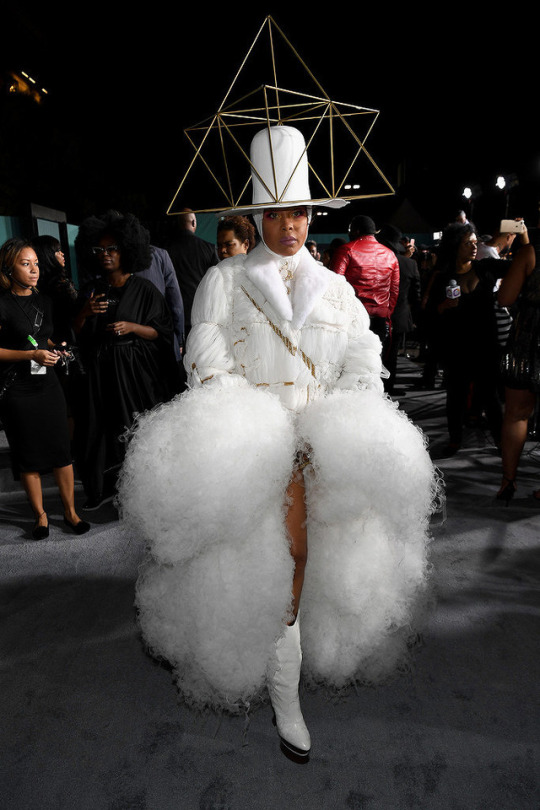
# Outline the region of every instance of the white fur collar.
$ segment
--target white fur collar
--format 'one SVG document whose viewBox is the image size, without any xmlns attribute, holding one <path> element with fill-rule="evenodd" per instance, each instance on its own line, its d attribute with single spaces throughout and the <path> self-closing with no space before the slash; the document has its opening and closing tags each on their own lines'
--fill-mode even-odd
<svg viewBox="0 0 540 810">
<path fill-rule="evenodd" d="M 249 280 L 258 288 L 281 318 L 291 322 L 292 329 L 300 329 L 318 300 L 324 295 L 329 283 L 328 271 L 316 262 L 305 247 L 288 260 L 295 266 L 290 297 L 280 276 L 278 259 L 268 252 L 263 244 L 259 244 L 254 250 L 247 254 L 244 265 Z"/>
<path fill-rule="evenodd" d="M 299 330 L 304 324 L 306 319 L 313 309 L 315 305 L 325 293 L 330 283 L 330 272 L 316 261 L 304 246 L 299 253 L 300 259 L 298 266 L 295 272 L 291 294 L 293 310 L 292 327 Z"/>
</svg>

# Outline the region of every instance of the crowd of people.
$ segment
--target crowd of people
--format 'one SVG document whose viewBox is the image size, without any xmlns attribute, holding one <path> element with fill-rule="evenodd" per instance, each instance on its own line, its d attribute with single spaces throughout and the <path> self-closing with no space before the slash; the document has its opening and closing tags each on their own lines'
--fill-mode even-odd
<svg viewBox="0 0 540 810">
<path fill-rule="evenodd" d="M 2 248 L 2 323 L 0 357 L 3 384 L 0 406 L 13 457 L 13 471 L 28 491 L 28 472 L 37 473 L 53 467 L 41 460 L 34 470 L 18 457 L 18 432 L 27 433 L 23 425 L 12 427 L 13 411 L 19 412 L 24 378 L 33 383 L 34 371 L 28 378 L 28 355 L 19 352 L 46 351 L 37 361 L 64 393 L 71 453 L 86 493 L 85 510 L 90 511 L 113 497 L 125 449 L 124 436 L 136 416 L 185 389 L 184 352 L 195 292 L 208 269 L 224 259 L 251 252 L 259 240 L 250 217 L 232 214 L 219 218 L 214 245 L 195 236 L 196 216 L 191 210 L 180 214 L 178 230 L 165 249 L 150 244 L 150 235 L 134 215 L 111 212 L 82 222 L 76 242 L 79 289 L 67 275 L 63 248 L 55 237 L 42 236 L 27 240 L 10 239 Z M 370 328 L 381 339 L 385 392 L 394 395 L 398 354 L 404 352 L 407 339 L 417 347 L 423 370 L 419 388 L 434 389 L 438 381 L 446 389 L 448 442 L 443 455 L 455 454 L 461 447 L 464 425 L 486 421 L 494 443 L 503 455 L 503 477 L 499 497 L 509 501 L 516 490 L 517 465 L 535 409 L 537 380 L 536 339 L 539 329 L 535 293 L 538 246 L 520 219 L 512 231 L 481 235 L 460 211 L 435 245 L 417 245 L 392 224 L 377 226 L 371 218 L 357 215 L 350 224 L 349 236 L 319 247 L 313 238 L 305 243 L 314 260 L 346 278 L 370 316 Z M 20 309 L 28 302 L 40 314 L 41 328 L 26 329 L 24 318 L 17 335 L 5 309 L 14 300 Z M 17 282 L 17 268 L 29 255 L 35 269 L 26 287 Z M 29 494 L 38 527 L 47 525 L 40 499 Z M 79 521 L 71 505 L 67 509 L 75 526 Z M 45 341 L 42 336 L 43 320 L 49 327 Z"/>
<path fill-rule="evenodd" d="M 50 237 L 8 240 L 0 250 L 0 418 L 9 443 L 14 477 L 21 481 L 36 519 L 31 536 L 38 541 L 49 535 L 40 476 L 53 470 L 69 530 L 82 535 L 92 527 L 75 510 L 74 467 L 85 489 L 84 512 L 91 512 L 116 495 L 127 522 L 150 543 L 150 559 L 137 584 L 138 611 L 148 647 L 173 663 L 180 689 L 190 702 L 228 709 L 245 705 L 267 684 L 282 744 L 293 756 L 307 757 L 312 743 L 299 706 L 301 598 L 305 673 L 310 680 L 341 687 L 360 678 L 375 679 L 395 667 L 405 653 L 427 577 L 426 526 L 439 483 L 419 430 L 398 415 L 394 400 L 398 356 L 412 337 L 419 346 L 424 368 L 421 386 L 432 387 L 440 368 L 446 395 L 449 455 L 460 451 L 465 421 L 485 419 L 502 459 L 502 482 L 497 497 L 507 503 L 516 491 L 517 470 L 540 380 L 540 298 L 538 244 L 520 220 L 509 231 L 480 237 L 470 221 L 450 222 L 437 246 L 419 246 L 396 227 L 362 215 L 351 219 L 348 236 L 323 245 L 307 238 L 312 214 L 304 142 L 293 128 L 279 127 L 255 137 L 253 162 L 262 162 L 253 183 L 254 205 L 223 212 L 212 244 L 196 236 L 196 215 L 187 209 L 177 219 L 177 232 L 163 248 L 152 245 L 149 232 L 134 215 L 112 211 L 84 220 L 75 242 L 79 283 L 76 288 L 67 274 L 62 245 Z M 284 195 L 277 204 L 255 181 L 264 174 L 270 136 L 285 162 L 306 163 L 302 190 L 284 181 Z M 171 498 L 173 483 L 182 480 L 182 498 Z M 359 581 L 344 594 L 341 585 L 353 574 Z M 402 469 L 394 448 L 400 446 L 408 471 Z M 372 589 L 376 581 L 393 582 L 392 588 Z M 310 575 L 305 583 L 309 533 Z M 272 155 L 272 178 L 281 167 Z"/>
<path fill-rule="evenodd" d="M 496 448 L 502 456 L 503 480 L 496 497 L 508 503 L 517 489 L 516 478 L 518 462 L 528 434 L 530 420 L 535 410 L 535 392 L 538 386 L 537 358 L 540 333 L 537 326 L 534 290 L 540 245 L 536 228 L 529 232 L 522 219 L 500 223 L 506 230 L 484 235 L 479 234 L 475 226 L 461 216 L 444 228 L 439 244 L 434 247 L 416 249 L 419 283 L 414 292 L 414 336 L 419 344 L 423 370 L 420 388 L 435 389 L 437 369 L 442 376 L 441 387 L 445 389 L 448 442 L 441 455 L 447 457 L 460 451 L 465 425 L 486 425 Z"/>
</svg>

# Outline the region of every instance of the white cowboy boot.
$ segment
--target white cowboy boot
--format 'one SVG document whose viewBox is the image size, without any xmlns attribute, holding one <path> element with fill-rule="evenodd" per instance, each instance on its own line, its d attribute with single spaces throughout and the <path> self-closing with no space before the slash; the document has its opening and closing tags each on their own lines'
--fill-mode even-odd
<svg viewBox="0 0 540 810">
<path fill-rule="evenodd" d="M 273 709 L 275 713 L 277 729 L 283 744 L 288 750 L 298 756 L 307 757 L 311 748 L 310 736 L 302 715 L 299 702 L 298 689 L 302 656 L 300 644 L 300 634 L 298 618 L 293 625 L 286 626 L 283 634 L 276 643 L 276 657 L 268 669 L 268 689 Z"/>
</svg>

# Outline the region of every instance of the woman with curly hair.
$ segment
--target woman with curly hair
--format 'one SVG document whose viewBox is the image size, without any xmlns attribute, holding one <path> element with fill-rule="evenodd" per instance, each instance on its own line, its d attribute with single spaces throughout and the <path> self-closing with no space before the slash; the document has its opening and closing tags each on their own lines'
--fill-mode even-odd
<svg viewBox="0 0 540 810">
<path fill-rule="evenodd" d="M 76 437 L 78 465 L 87 497 L 84 509 L 96 509 L 113 495 L 116 475 L 124 457 L 125 445 L 121 437 L 131 425 L 135 416 L 170 398 L 178 391 L 178 371 L 174 356 L 172 320 L 163 296 L 151 282 L 136 274 L 150 265 L 151 257 L 148 232 L 133 215 L 110 212 L 102 217 L 91 217 L 82 223 L 76 241 L 76 248 L 81 267 L 92 278 L 82 291 L 80 308 L 73 322 L 87 371 L 87 391 L 81 406 L 87 408 L 86 413 L 78 415 Z"/>
<path fill-rule="evenodd" d="M 236 216 L 229 216 L 220 220 L 217 227 L 217 248 L 218 256 L 220 260 L 239 254 L 245 254 L 251 251 L 255 245 L 255 228 L 247 218 L 243 216 L 238 215 Z"/>
<path fill-rule="evenodd" d="M 37 290 L 40 271 L 37 256 L 30 242 L 16 238 L 6 241 L 0 250 L 0 415 L 9 445 L 14 477 L 21 480 L 36 519 L 31 536 L 38 541 L 49 536 L 49 518 L 44 508 L 41 475 L 52 469 L 64 507 L 64 523 L 78 535 L 85 533 L 91 526 L 79 517 L 75 509 L 74 496 L 74 479 L 69 440 L 65 400 L 54 369 L 62 354 L 54 348 L 52 339 L 53 327 L 51 301 Z"/>
</svg>

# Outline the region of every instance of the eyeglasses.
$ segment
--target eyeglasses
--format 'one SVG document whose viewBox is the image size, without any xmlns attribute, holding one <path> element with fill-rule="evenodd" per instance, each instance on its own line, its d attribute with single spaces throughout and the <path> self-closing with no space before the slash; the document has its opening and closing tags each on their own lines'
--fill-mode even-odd
<svg viewBox="0 0 540 810">
<path fill-rule="evenodd" d="M 105 254 L 109 255 L 114 252 L 118 252 L 119 250 L 118 246 L 114 245 L 109 246 L 105 247 L 98 246 L 92 247 L 92 251 L 94 255 L 99 256 Z"/>
</svg>

